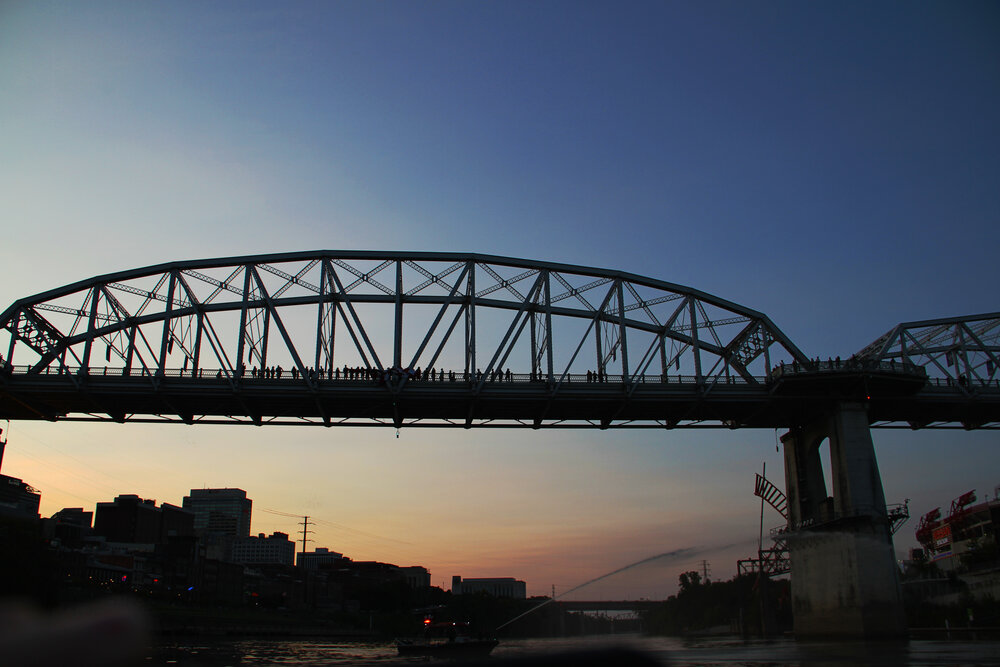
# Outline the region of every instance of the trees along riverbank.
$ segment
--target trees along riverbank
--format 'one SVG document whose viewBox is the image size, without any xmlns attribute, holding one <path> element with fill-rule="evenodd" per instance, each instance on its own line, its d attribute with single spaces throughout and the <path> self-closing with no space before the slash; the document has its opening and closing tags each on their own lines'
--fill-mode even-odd
<svg viewBox="0 0 1000 667">
<path fill-rule="evenodd" d="M 731 633 L 752 636 L 773 636 L 791 630 L 792 624 L 789 579 L 770 580 L 756 575 L 745 575 L 721 582 L 704 581 L 698 572 L 692 571 L 680 574 L 678 593 L 642 615 L 643 628 L 648 634 L 669 635 L 681 635 L 714 633 L 725 634 Z"/>
</svg>

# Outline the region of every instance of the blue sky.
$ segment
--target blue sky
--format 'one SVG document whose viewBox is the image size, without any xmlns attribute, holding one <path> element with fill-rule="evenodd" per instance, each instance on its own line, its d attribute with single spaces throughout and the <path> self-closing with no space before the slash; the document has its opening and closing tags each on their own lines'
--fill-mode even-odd
<svg viewBox="0 0 1000 667">
<path fill-rule="evenodd" d="M 0 3 L 0 303 L 101 273 L 179 259 L 323 248 L 470 251 L 627 270 L 700 289 L 767 313 L 809 356 L 848 356 L 900 321 L 998 310 L 994 260 L 1000 239 L 1000 8 L 989 2 L 621 3 L 544 2 Z M 313 514 L 383 540 L 357 541 L 347 531 L 317 536 L 353 557 L 419 562 L 432 568 L 435 584 L 453 574 L 519 576 L 537 593 L 574 585 L 629 562 L 688 544 L 727 544 L 756 530 L 751 478 L 764 458 L 775 473 L 781 470 L 772 432 L 637 435 L 444 433 L 320 432 L 15 424 L 3 470 L 43 489 L 43 511 L 106 500 L 116 492 L 133 492 L 172 502 L 201 484 L 243 486 L 261 507 Z M 911 497 L 919 514 L 972 488 L 992 493 L 1000 460 L 994 434 L 877 432 L 875 437 L 889 500 Z M 607 582 L 607 594 L 674 590 L 676 578 L 666 566 L 631 584 Z M 449 506 L 477 507 L 457 477 L 497 480 L 481 511 L 450 514 Z M 436 492 L 395 480 L 389 470 L 425 465 Z M 305 461 L 355 473 L 299 479 Z M 718 575 L 729 576 L 741 554 L 707 556 Z M 297 530 L 257 513 L 254 530 Z M 409 491 L 406 512 L 391 486 Z"/>
</svg>

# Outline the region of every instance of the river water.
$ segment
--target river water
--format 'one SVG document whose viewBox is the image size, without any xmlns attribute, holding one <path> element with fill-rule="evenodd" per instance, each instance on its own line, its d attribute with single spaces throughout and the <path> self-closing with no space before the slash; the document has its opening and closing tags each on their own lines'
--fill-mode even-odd
<svg viewBox="0 0 1000 667">
<path fill-rule="evenodd" d="M 579 652 L 590 653 L 614 647 L 622 647 L 643 652 L 661 664 L 682 667 L 706 666 L 779 667 L 837 667 L 870 665 L 891 667 L 942 665 L 955 666 L 1000 665 L 1000 641 L 977 641 L 913 640 L 900 643 L 833 642 L 797 642 L 786 639 L 771 641 L 745 641 L 732 637 L 689 640 L 674 638 L 619 635 L 598 637 L 551 639 L 503 640 L 489 659 L 497 662 L 541 657 L 544 665 L 548 658 Z M 383 665 L 439 662 L 424 658 L 402 658 L 397 655 L 394 644 L 386 643 L 312 641 L 235 640 L 222 642 L 195 642 L 160 648 L 144 662 L 149 666 L 176 665 L 183 667 L 229 667 L 243 666 L 266 667 L 321 667 L 331 665 Z"/>
</svg>

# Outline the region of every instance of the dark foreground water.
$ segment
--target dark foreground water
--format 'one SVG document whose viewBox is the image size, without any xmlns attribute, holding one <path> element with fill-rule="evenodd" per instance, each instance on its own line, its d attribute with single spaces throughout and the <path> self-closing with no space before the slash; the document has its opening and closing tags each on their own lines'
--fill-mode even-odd
<svg viewBox="0 0 1000 667">
<path fill-rule="evenodd" d="M 556 639 L 505 640 L 492 653 L 490 661 L 544 657 L 543 663 L 558 656 L 580 651 L 594 652 L 611 647 L 625 647 L 640 651 L 662 664 L 686 667 L 696 666 L 795 667 L 865 665 L 887 666 L 938 665 L 958 666 L 1000 665 L 1000 641 L 957 641 L 913 640 L 901 643 L 758 641 L 744 641 L 734 638 L 713 638 L 690 640 L 622 635 L 599 637 Z M 329 665 L 454 664 L 425 658 L 400 658 L 392 643 L 235 640 L 223 642 L 180 644 L 159 649 L 145 661 L 149 666 L 214 667 L 234 666 L 274 667 L 278 666 L 317 667 Z"/>
</svg>

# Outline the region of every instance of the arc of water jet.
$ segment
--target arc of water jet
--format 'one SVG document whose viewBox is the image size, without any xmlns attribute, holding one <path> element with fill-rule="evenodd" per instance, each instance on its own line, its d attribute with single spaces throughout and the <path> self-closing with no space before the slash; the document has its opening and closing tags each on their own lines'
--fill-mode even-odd
<svg viewBox="0 0 1000 667">
<path fill-rule="evenodd" d="M 625 571 L 646 563 L 665 558 L 674 557 L 682 555 L 693 555 L 699 552 L 699 548 L 688 547 L 667 552 L 643 559 L 587 581 L 568 590 L 554 597 L 548 599 L 538 605 L 502 624 L 496 628 L 496 632 L 510 624 L 550 603 L 555 601 L 562 597 L 587 586 Z"/>
</svg>

